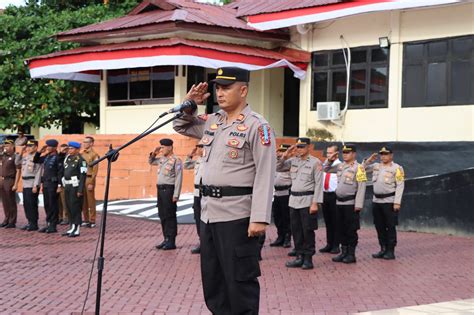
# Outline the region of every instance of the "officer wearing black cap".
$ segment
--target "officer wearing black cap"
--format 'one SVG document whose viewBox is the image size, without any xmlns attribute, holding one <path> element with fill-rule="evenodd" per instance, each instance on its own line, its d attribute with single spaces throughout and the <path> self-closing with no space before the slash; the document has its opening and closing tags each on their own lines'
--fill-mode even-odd
<svg viewBox="0 0 474 315">
<path fill-rule="evenodd" d="M 182 162 L 173 152 L 173 140 L 165 138 L 160 140 L 160 147 L 156 148 L 155 151 L 150 153 L 149 158 L 149 165 L 158 165 L 157 172 L 157 198 L 158 212 L 163 233 L 164 238 L 163 242 L 156 246 L 157 249 L 172 250 L 176 249 L 177 223 L 177 201 L 179 200 L 182 184 Z M 157 157 L 158 153 L 162 156 Z"/>
<path fill-rule="evenodd" d="M 4 144 L 2 150 L 0 150 L 0 199 L 2 200 L 2 204 L 5 216 L 3 221 L 0 227 L 11 228 L 15 228 L 17 219 L 17 206 L 15 193 L 18 187 L 19 180 L 21 175 L 21 166 L 18 162 L 18 155 L 15 151 L 15 145 L 13 140 L 6 139 L 3 144 Z"/>
<path fill-rule="evenodd" d="M 337 173 L 338 183 L 336 190 L 337 218 L 337 229 L 341 243 L 341 254 L 331 259 L 335 262 L 352 263 L 356 262 L 355 250 L 358 243 L 358 237 L 357 230 L 360 229 L 360 212 L 363 208 L 364 204 L 366 186 L 367 178 L 364 166 L 356 161 L 356 146 L 353 144 L 345 144 L 342 149 L 344 162 L 337 165 L 332 165 L 338 156 L 338 151 L 329 157 L 324 167 L 324 171 L 330 173 Z"/>
<path fill-rule="evenodd" d="M 364 161 L 364 165 L 368 173 L 372 173 L 373 191 L 374 191 L 372 211 L 379 242 L 381 249 L 379 252 L 372 255 L 373 258 L 382 258 L 388 260 L 395 259 L 395 255 L 394 250 L 397 243 L 396 225 L 398 224 L 398 219 L 404 187 L 405 176 L 403 167 L 393 161 L 393 151 L 391 147 L 387 145 L 381 148 L 378 153 L 372 154 L 369 159 Z M 373 163 L 377 158 L 377 156 L 380 156 L 381 163 Z"/>
<path fill-rule="evenodd" d="M 289 171 L 278 171 L 275 173 L 274 194 L 272 208 L 272 213 L 277 231 L 277 239 L 269 245 L 275 247 L 282 246 L 285 248 L 291 247 L 291 234 L 289 205 L 289 197 L 291 185 L 291 176 Z M 292 146 L 288 144 L 281 144 L 277 150 L 277 160 L 281 159 L 283 154 Z"/>
<path fill-rule="evenodd" d="M 43 164 L 43 174 L 41 179 L 43 191 L 44 202 L 44 206 L 46 214 L 46 226 L 40 230 L 40 232 L 51 233 L 57 232 L 59 204 L 59 193 L 62 189 L 62 184 L 61 179 L 63 176 L 63 161 L 59 158 L 57 150 L 58 145 L 58 141 L 54 139 L 48 139 L 45 146 L 43 146 L 41 150 L 35 154 L 33 162 Z"/>
<path fill-rule="evenodd" d="M 295 245 L 296 259 L 285 263 L 287 267 L 292 268 L 313 269 L 312 257 L 315 253 L 315 231 L 318 227 L 317 217 L 317 213 L 323 201 L 322 182 L 322 164 L 320 160 L 310 155 L 309 146 L 311 142 L 309 138 L 297 138 L 297 144 L 284 153 L 277 163 L 277 171 L 290 171 L 292 183 L 289 200 L 290 216 L 293 237 Z M 296 152 L 296 157 L 289 157 Z"/>
<path fill-rule="evenodd" d="M 216 95 L 220 109 L 217 113 L 199 117 L 192 109 L 186 111 L 182 118 L 174 121 L 174 129 L 181 134 L 199 139 L 204 148 L 203 158 L 201 230 L 201 269 L 205 302 L 207 306 L 213 314 L 258 314 L 260 291 L 258 280 L 260 273 L 258 258 L 259 246 L 258 237 L 265 233 L 266 227 L 270 222 L 276 158 L 274 134 L 267 121 L 260 115 L 252 111 L 247 103 L 249 71 L 231 67 L 218 69 L 215 81 Z M 207 82 L 192 86 L 186 98 L 202 105 L 209 96 Z"/>
<path fill-rule="evenodd" d="M 37 151 L 38 146 L 38 142 L 34 140 L 29 140 L 18 156 L 18 163 L 22 165 L 22 174 L 23 200 L 25 215 L 28 221 L 28 224 L 22 227 L 21 230 L 34 231 L 38 230 L 38 201 L 41 179 L 42 165 L 34 162 L 34 157 Z M 26 156 L 24 154 L 26 150 Z"/>
</svg>

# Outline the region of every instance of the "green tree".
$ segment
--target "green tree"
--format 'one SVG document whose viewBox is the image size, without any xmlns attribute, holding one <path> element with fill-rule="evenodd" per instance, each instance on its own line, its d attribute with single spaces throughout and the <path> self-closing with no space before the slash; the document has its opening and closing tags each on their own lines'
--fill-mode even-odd
<svg viewBox="0 0 474 315">
<path fill-rule="evenodd" d="M 102 21 L 126 14 L 139 2 L 138 0 L 110 1 L 110 5 L 104 5 L 101 0 L 84 0 L 80 1 L 62 0 L 46 0 L 40 1 L 28 0 L 25 6 L 19 7 L 9 6 L 0 17 L 0 129 L 13 128 L 20 126 L 33 126 L 48 127 L 61 124 L 67 127 L 78 121 L 98 123 L 99 86 L 95 84 L 58 80 L 34 80 L 30 78 L 28 67 L 24 63 L 25 59 L 58 51 L 70 49 L 78 46 L 78 44 L 58 42 L 53 35 L 59 32 Z"/>
</svg>

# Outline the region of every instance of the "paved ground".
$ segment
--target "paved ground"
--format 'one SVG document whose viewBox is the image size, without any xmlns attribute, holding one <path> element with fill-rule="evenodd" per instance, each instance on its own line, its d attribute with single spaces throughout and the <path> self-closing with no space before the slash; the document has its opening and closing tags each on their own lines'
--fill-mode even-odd
<svg viewBox="0 0 474 315">
<path fill-rule="evenodd" d="M 261 314 L 343 314 L 386 309 L 474 298 L 474 250 L 472 238 L 455 237 L 413 233 L 399 233 L 399 244 L 396 261 L 381 261 L 370 258 L 370 254 L 377 249 L 375 232 L 371 229 L 365 229 L 360 232 L 360 244 L 358 252 L 358 263 L 353 265 L 335 264 L 330 261 L 330 255 L 317 255 L 315 259 L 316 267 L 313 271 L 289 270 L 283 266 L 287 258 L 285 249 L 265 247 L 263 255 L 261 285 Z M 103 285 L 102 308 L 103 314 L 208 314 L 202 296 L 199 269 L 199 257 L 188 253 L 197 241 L 193 225 L 179 225 L 178 250 L 169 252 L 157 251 L 154 246 L 161 237 L 159 225 L 156 221 L 113 215 L 109 215 L 105 254 L 106 260 Z M 80 237 L 75 239 L 10 229 L 0 229 L 0 314 L 66 314 L 77 313 L 81 310 L 95 246 L 98 229 L 83 229 Z M 96 277 L 95 272 L 86 311 L 92 312 L 94 308 Z M 275 229 L 270 227 L 266 244 L 275 238 Z M 321 248 L 324 229 L 319 229 L 317 244 Z M 18 225 L 25 224 L 25 219 L 21 213 Z"/>
<path fill-rule="evenodd" d="M 452 314 L 474 314 L 474 299 L 468 299 L 464 300 L 458 300 L 450 302 L 436 303 L 424 305 L 407 307 L 394 309 L 390 309 L 378 311 L 358 313 L 358 314 L 363 315 L 418 315 L 441 314 L 445 315 Z"/>
</svg>

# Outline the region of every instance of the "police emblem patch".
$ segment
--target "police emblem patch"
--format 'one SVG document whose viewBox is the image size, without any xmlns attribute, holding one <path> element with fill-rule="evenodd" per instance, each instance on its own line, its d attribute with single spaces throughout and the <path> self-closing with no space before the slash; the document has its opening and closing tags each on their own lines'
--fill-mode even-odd
<svg viewBox="0 0 474 315">
<path fill-rule="evenodd" d="M 212 124 L 210 127 L 211 130 L 217 130 L 218 129 L 218 125 L 216 124 Z"/>
<path fill-rule="evenodd" d="M 240 143 L 240 141 L 236 139 L 229 139 L 228 141 L 228 145 L 233 147 L 237 147 Z"/>
<path fill-rule="evenodd" d="M 271 134 L 270 127 L 267 125 L 261 125 L 258 129 L 260 138 L 262 145 L 270 145 L 271 143 Z"/>
<path fill-rule="evenodd" d="M 249 127 L 243 124 L 240 125 L 238 125 L 237 128 L 238 131 L 246 131 L 248 128 Z"/>
<path fill-rule="evenodd" d="M 238 154 L 237 150 L 231 150 L 229 153 L 229 157 L 232 159 L 236 159 L 238 158 Z"/>
</svg>

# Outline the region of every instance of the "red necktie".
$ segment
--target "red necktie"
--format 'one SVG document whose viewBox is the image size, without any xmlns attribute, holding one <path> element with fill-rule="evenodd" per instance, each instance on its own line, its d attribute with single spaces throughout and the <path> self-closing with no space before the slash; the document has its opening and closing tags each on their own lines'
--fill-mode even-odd
<svg viewBox="0 0 474 315">
<path fill-rule="evenodd" d="M 329 185 L 331 173 L 326 173 L 324 184 L 324 190 L 328 191 L 327 190 L 329 189 Z"/>
</svg>

